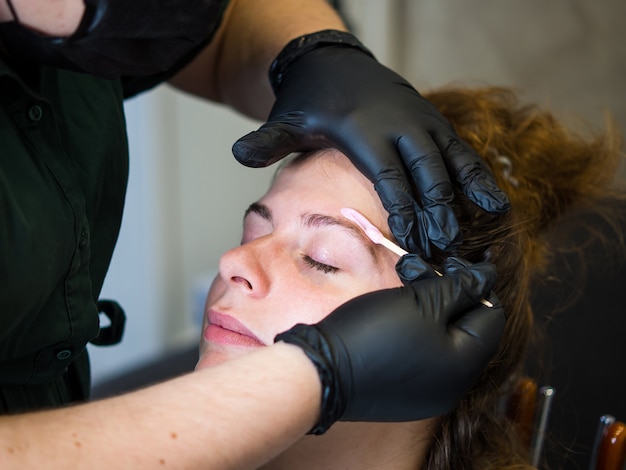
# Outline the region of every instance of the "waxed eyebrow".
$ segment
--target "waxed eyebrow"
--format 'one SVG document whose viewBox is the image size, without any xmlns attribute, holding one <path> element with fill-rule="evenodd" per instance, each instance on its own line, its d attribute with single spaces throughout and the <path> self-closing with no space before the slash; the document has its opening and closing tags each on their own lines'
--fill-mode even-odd
<svg viewBox="0 0 626 470">
<path fill-rule="evenodd" d="M 358 226 L 350 221 L 324 214 L 310 213 L 302 213 L 301 219 L 304 226 L 313 228 L 323 226 L 338 226 L 346 230 L 352 236 L 367 250 L 371 257 L 374 264 L 380 268 L 380 259 L 379 254 L 374 248 L 374 244 L 363 232 Z M 253 213 L 270 222 L 274 222 L 271 210 L 268 206 L 259 202 L 253 202 L 246 210 L 244 216 L 244 220 L 249 214 Z"/>
<path fill-rule="evenodd" d="M 373 262 L 380 268 L 380 260 L 377 252 L 374 248 L 373 243 L 356 224 L 344 219 L 335 217 L 329 215 L 312 213 L 303 213 L 301 217 L 305 226 L 311 227 L 328 226 L 338 226 L 347 230 L 349 234 L 356 238 L 361 245 L 369 252 Z"/>
</svg>

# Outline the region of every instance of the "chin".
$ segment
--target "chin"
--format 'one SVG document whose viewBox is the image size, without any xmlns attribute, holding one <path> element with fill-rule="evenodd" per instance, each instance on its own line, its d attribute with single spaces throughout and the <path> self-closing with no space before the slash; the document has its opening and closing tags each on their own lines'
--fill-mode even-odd
<svg viewBox="0 0 626 470">
<path fill-rule="evenodd" d="M 257 347 L 245 347 L 239 346 L 219 347 L 215 347 L 203 348 L 200 353 L 200 357 L 195 367 L 195 370 L 199 370 L 209 368 L 251 353 L 260 348 Z"/>
<path fill-rule="evenodd" d="M 195 367 L 195 370 L 200 370 L 215 366 L 224 362 L 234 359 L 227 354 L 220 352 L 211 352 L 201 355 Z"/>
</svg>

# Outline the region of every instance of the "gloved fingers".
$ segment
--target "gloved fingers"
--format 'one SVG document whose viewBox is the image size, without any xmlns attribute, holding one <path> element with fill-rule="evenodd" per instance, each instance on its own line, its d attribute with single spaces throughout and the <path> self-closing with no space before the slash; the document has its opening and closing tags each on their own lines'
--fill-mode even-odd
<svg viewBox="0 0 626 470">
<path fill-rule="evenodd" d="M 471 146 L 463 141 L 449 136 L 446 142 L 441 142 L 444 154 L 450 173 L 454 175 L 464 194 L 473 202 L 484 210 L 491 213 L 500 213 L 505 212 L 511 207 L 507 196 L 497 185 L 491 172 L 482 159 Z"/>
<path fill-rule="evenodd" d="M 423 210 L 423 218 L 429 241 L 442 250 L 448 250 L 461 241 L 461 234 L 459 226 L 451 206 L 454 195 L 453 187 L 440 150 L 428 134 L 424 133 L 410 136 L 401 136 L 397 142 L 397 147 L 408 169 L 415 186 L 416 196 Z"/>
<path fill-rule="evenodd" d="M 340 147 L 351 161 L 372 183 L 384 207 L 389 214 L 388 219 L 388 224 L 392 233 L 399 244 L 409 252 L 416 252 L 430 256 L 430 250 L 426 232 L 418 213 L 420 209 L 415 202 L 409 178 L 402 163 L 398 156 L 396 147 L 386 139 L 369 139 L 369 134 L 364 129 L 362 137 L 347 140 L 344 134 L 338 136 L 342 141 L 334 144 Z"/>
<path fill-rule="evenodd" d="M 443 276 L 436 279 L 419 280 L 407 286 L 413 289 L 417 300 L 426 306 L 434 315 L 438 315 L 446 324 L 478 306 L 481 300 L 489 295 L 495 284 L 497 276 L 495 266 L 487 262 L 483 262 L 471 265 L 466 265 L 454 258 L 445 263 Z M 429 283 L 429 289 L 426 288 L 425 283 Z"/>
<path fill-rule="evenodd" d="M 403 283 L 406 285 L 412 282 L 425 279 L 438 277 L 438 275 L 433 267 L 417 255 L 415 254 L 408 254 L 401 257 L 396 264 L 396 271 Z"/>
<path fill-rule="evenodd" d="M 374 187 L 383 205 L 389 214 L 388 223 L 391 231 L 398 243 L 410 252 L 418 253 L 427 258 L 431 256 L 427 228 L 425 224 L 421 208 L 415 203 L 406 175 L 402 169 L 389 168 L 379 174 Z"/>
<path fill-rule="evenodd" d="M 450 274 L 455 272 L 460 269 L 468 268 L 469 267 L 474 266 L 474 264 L 463 258 L 455 256 L 450 256 L 444 260 L 442 267 L 445 273 L 449 273 Z"/>
<path fill-rule="evenodd" d="M 497 274 L 495 265 L 485 261 L 473 264 L 463 258 L 457 257 L 449 257 L 444 262 L 442 267 L 444 271 L 445 276 L 455 277 L 459 278 L 463 288 L 475 298 L 475 303 L 477 303 L 482 299 L 489 296 L 497 280 Z"/>
<path fill-rule="evenodd" d="M 269 166 L 293 152 L 303 150 L 303 137 L 304 131 L 302 125 L 303 115 L 299 112 L 294 112 L 281 116 L 281 120 L 273 120 L 264 124 L 257 130 L 242 137 L 235 142 L 232 148 L 233 155 L 243 165 L 256 168 Z"/>
<path fill-rule="evenodd" d="M 483 367 L 486 362 L 493 357 L 500 343 L 507 319 L 506 313 L 502 305 L 494 294 L 489 294 L 488 299 L 494 307 L 488 307 L 480 304 L 460 317 L 450 325 L 450 333 L 459 352 L 463 354 L 471 354 L 475 358 L 477 366 Z"/>
</svg>

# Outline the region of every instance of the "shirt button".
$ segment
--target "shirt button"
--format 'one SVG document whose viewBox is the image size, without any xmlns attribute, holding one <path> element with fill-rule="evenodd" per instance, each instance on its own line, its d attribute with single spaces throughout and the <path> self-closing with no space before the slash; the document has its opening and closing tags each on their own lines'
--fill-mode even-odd
<svg viewBox="0 0 626 470">
<path fill-rule="evenodd" d="M 82 249 L 83 248 L 87 245 L 88 241 L 88 234 L 86 231 L 82 231 L 80 235 L 79 245 Z"/>
<path fill-rule="evenodd" d="M 38 105 L 33 105 L 28 111 L 28 116 L 32 121 L 36 122 L 40 120 L 43 116 L 43 109 Z"/>
<path fill-rule="evenodd" d="M 72 354 L 70 350 L 62 350 L 58 352 L 57 352 L 56 356 L 58 360 L 65 360 L 71 357 Z"/>
</svg>

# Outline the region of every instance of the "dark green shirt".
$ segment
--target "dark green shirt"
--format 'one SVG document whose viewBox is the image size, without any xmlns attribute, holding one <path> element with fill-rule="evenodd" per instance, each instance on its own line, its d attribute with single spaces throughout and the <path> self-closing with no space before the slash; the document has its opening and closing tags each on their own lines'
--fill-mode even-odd
<svg viewBox="0 0 626 470">
<path fill-rule="evenodd" d="M 119 231 L 128 173 L 128 150 L 123 109 L 123 89 L 120 81 L 98 79 L 82 74 L 46 67 L 37 67 L 21 73 L 28 78 L 28 85 L 4 62 L 0 61 L 0 289 L 0 412 L 49 406 L 85 398 L 89 389 L 89 369 L 84 345 L 98 334 L 99 322 L 96 304 Z"/>
<path fill-rule="evenodd" d="M 122 99 L 146 90 L 164 81 L 183 67 L 210 42 L 222 19 L 228 0 L 205 0 L 209 10 L 197 20 L 206 22 L 206 39 L 180 58 L 172 68 L 146 77 L 126 77 L 121 80 L 98 79 L 88 75 L 44 66 L 11 65 L 0 57 L 0 413 L 48 407 L 86 399 L 89 395 L 90 375 L 86 344 L 99 334 L 97 302 L 119 232 L 128 175 L 128 148 Z"/>
</svg>

